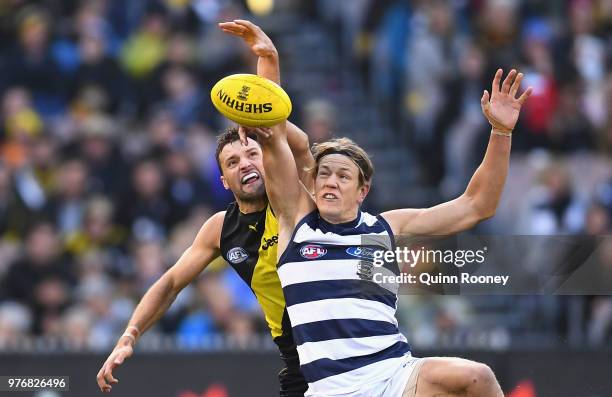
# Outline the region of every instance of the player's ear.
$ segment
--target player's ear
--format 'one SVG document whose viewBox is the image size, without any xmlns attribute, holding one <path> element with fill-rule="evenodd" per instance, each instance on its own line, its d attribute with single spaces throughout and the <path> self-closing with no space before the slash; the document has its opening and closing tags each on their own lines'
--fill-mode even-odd
<svg viewBox="0 0 612 397">
<path fill-rule="evenodd" d="M 359 187 L 359 191 L 358 200 L 359 204 L 363 203 L 366 197 L 369 192 L 370 188 L 370 184 L 369 183 L 365 183 Z"/>
<path fill-rule="evenodd" d="M 219 177 L 221 178 L 220 179 L 223 185 L 226 190 L 229 190 L 230 188 L 226 180 L 223 175 Z"/>
</svg>

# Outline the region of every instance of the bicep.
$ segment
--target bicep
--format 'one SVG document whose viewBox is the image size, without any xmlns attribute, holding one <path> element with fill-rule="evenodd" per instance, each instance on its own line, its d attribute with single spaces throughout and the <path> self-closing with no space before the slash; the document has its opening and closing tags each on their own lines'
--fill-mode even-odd
<svg viewBox="0 0 612 397">
<path fill-rule="evenodd" d="M 429 208 L 417 209 L 401 209 L 389 211 L 381 214 L 390 225 L 395 234 L 426 235 L 435 235 L 440 236 L 454 234 L 468 229 L 474 226 L 480 219 L 476 215 L 471 202 L 466 196 L 462 196 L 453 200 Z"/>
<path fill-rule="evenodd" d="M 219 245 L 219 241 L 224 214 L 224 212 L 220 212 L 211 217 L 202 227 L 198 233 L 191 246 L 186 249 L 176 263 L 168 271 L 166 275 L 171 279 L 175 290 L 180 290 L 192 281 L 220 254 Z"/>
</svg>

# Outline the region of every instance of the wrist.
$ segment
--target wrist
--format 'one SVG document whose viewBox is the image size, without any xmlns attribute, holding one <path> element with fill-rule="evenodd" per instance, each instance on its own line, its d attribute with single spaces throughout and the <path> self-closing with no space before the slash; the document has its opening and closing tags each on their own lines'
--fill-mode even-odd
<svg viewBox="0 0 612 397">
<path fill-rule="evenodd" d="M 123 334 L 119 339 L 116 345 L 116 347 L 123 347 L 127 346 L 134 347 L 136 343 L 136 339 L 131 336 L 132 335 Z"/>
<path fill-rule="evenodd" d="M 140 335 L 140 331 L 138 327 L 134 325 L 129 325 L 121 336 L 118 342 L 118 344 L 125 345 L 130 344 L 128 345 L 134 346 Z"/>
<path fill-rule="evenodd" d="M 505 129 L 496 127 L 492 127 L 491 132 L 491 134 L 496 135 L 507 137 L 512 137 L 512 129 Z"/>
<path fill-rule="evenodd" d="M 279 57 L 278 51 L 275 49 L 271 50 L 267 50 L 263 53 L 258 56 L 265 58 L 278 59 Z"/>
</svg>

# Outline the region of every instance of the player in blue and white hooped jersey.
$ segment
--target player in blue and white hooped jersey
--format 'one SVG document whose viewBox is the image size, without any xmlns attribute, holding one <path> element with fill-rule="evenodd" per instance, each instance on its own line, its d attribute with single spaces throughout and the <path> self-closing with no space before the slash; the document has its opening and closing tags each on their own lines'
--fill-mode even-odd
<svg viewBox="0 0 612 397">
<path fill-rule="evenodd" d="M 503 397 L 503 393 L 491 369 L 483 364 L 457 358 L 413 358 L 405 337 L 399 332 L 395 315 L 397 292 L 391 287 L 373 282 L 370 269 L 364 265 L 377 249 L 393 249 L 394 234 L 445 235 L 460 232 L 493 215 L 499 202 L 508 170 L 512 131 L 518 119 L 521 106 L 531 93 L 531 88 L 516 98 L 523 75 L 512 70 L 501 85 L 502 70 L 498 70 L 493 81 L 491 96 L 485 91 L 481 100 L 484 114 L 493 127 L 484 160 L 473 176 L 464 194 L 454 200 L 426 209 L 398 209 L 374 216 L 359 210 L 369 190 L 374 168 L 364 150 L 345 137 L 314 146 L 314 193 L 306 192 L 298 181 L 298 172 L 287 142 L 284 123 L 271 129 L 257 129 L 262 147 L 268 197 L 279 222 L 279 275 L 299 355 L 301 371 L 310 386 L 305 396 L 396 397 L 431 396 L 435 395 Z M 393 273 L 398 271 L 396 263 L 386 264 L 382 270 Z"/>
</svg>

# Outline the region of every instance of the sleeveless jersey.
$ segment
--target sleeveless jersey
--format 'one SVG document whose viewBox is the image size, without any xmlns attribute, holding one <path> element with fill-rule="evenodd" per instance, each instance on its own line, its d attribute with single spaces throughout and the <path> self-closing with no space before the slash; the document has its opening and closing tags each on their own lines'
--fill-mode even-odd
<svg viewBox="0 0 612 397">
<path fill-rule="evenodd" d="M 228 206 L 221 231 L 220 250 L 223 257 L 249 286 L 255 295 L 263 311 L 268 326 L 275 342 L 281 347 L 289 347 L 293 345 L 291 338 L 291 330 L 287 315 L 285 302 L 277 271 L 278 222 L 268 204 L 264 210 L 247 214 L 241 213 L 235 201 Z"/>
<path fill-rule="evenodd" d="M 373 268 L 374 252 L 381 250 L 394 250 L 395 246 L 391 229 L 384 219 L 360 211 L 356 220 L 342 224 L 331 224 L 322 219 L 316 210 L 305 217 L 296 227 L 287 248 L 280 259 L 278 272 L 281 282 L 299 356 L 301 371 L 309 385 L 307 396 L 325 396 L 354 392 L 369 383 L 389 378 L 410 349 L 405 337 L 399 332 L 395 315 L 397 300 L 397 287 L 374 283 L 372 277 L 373 270 L 391 275 L 400 273 L 396 261 L 379 268 Z"/>
</svg>

